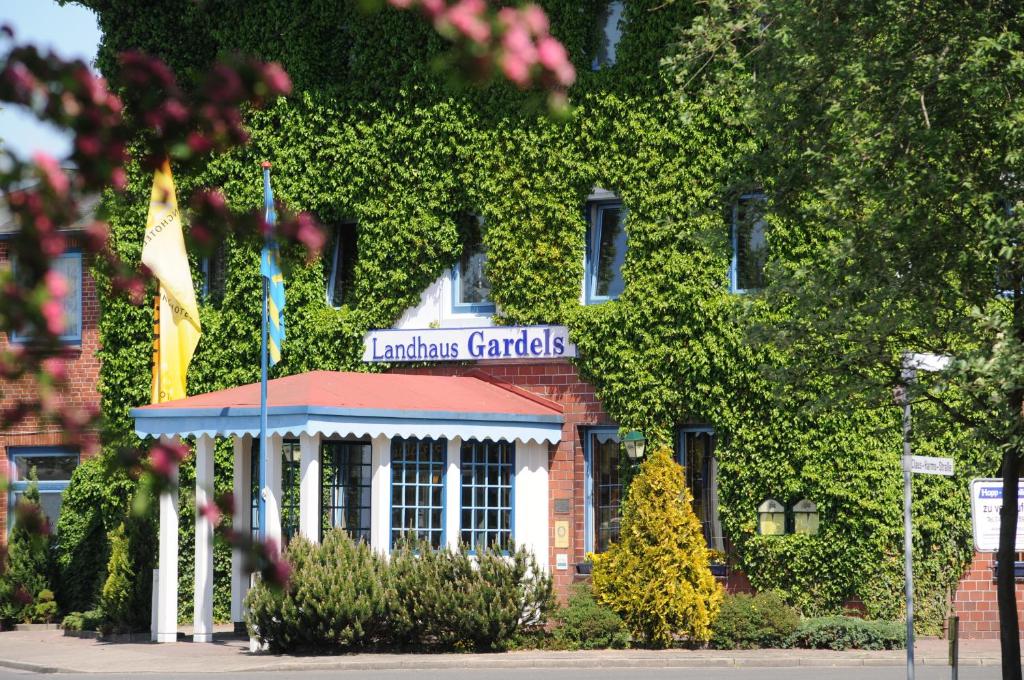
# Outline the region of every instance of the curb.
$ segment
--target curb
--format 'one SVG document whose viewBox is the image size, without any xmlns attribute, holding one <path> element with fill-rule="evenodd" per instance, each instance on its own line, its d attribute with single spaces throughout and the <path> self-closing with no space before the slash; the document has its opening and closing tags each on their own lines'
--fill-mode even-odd
<svg viewBox="0 0 1024 680">
<path fill-rule="evenodd" d="M 27 671 L 42 674 L 71 673 L 78 672 L 71 669 L 67 669 L 53 666 L 47 666 L 33 663 L 12 661 L 0 659 L 0 668 L 9 668 L 15 670 Z"/>
</svg>

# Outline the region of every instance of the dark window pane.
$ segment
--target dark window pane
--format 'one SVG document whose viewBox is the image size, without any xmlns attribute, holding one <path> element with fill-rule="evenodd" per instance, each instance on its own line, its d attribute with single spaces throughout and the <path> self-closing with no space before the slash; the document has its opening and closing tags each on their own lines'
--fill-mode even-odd
<svg viewBox="0 0 1024 680">
<path fill-rule="evenodd" d="M 74 470 L 78 464 L 78 454 L 69 453 L 65 455 L 50 455 L 14 454 L 15 472 L 15 477 L 11 482 L 25 481 L 29 480 L 31 469 L 35 468 L 39 481 L 69 481 Z"/>
<path fill-rule="evenodd" d="M 504 443 L 470 440 L 462 444 L 461 451 L 463 496 L 462 526 L 463 530 L 471 527 L 475 530 L 469 533 L 469 545 L 474 550 L 493 544 L 508 545 L 511 541 L 511 471 L 515 447 Z M 472 505 L 466 503 L 471 499 Z"/>
<path fill-rule="evenodd" d="M 590 443 L 593 457 L 592 464 L 596 471 L 594 482 L 595 543 L 595 552 L 603 552 L 611 542 L 618 539 L 621 486 L 619 479 L 619 470 L 620 446 L 618 441 L 612 440 L 601 442 L 596 434 L 592 434 Z"/>
<path fill-rule="evenodd" d="M 481 243 L 465 246 L 459 261 L 459 278 L 458 303 L 463 304 L 479 304 L 489 302 L 490 290 L 490 283 L 485 273 L 486 251 Z"/>
<path fill-rule="evenodd" d="M 763 288 L 765 284 L 764 269 L 768 254 L 766 234 L 767 224 L 762 217 L 763 211 L 763 199 L 756 197 L 742 201 L 737 208 L 735 226 L 736 288 L 740 290 L 750 290 Z"/>
<path fill-rule="evenodd" d="M 598 207 L 597 212 L 596 266 L 595 287 L 594 293 L 598 296 L 614 298 L 620 295 L 624 287 L 621 270 L 625 259 L 627 240 L 625 220 L 627 212 L 620 206 Z"/>
<path fill-rule="evenodd" d="M 354 278 L 354 273 L 357 251 L 357 228 L 355 223 L 342 223 L 334 227 L 329 248 L 325 250 L 325 259 L 324 266 L 328 303 L 334 307 L 339 307 L 344 303 L 349 301 L 349 294 Z"/>
<path fill-rule="evenodd" d="M 613 0 L 603 5 L 597 14 L 595 23 L 596 47 L 592 65 L 592 70 L 614 65 L 616 61 L 617 47 L 622 35 L 623 25 L 624 3 L 620 0 Z"/>
</svg>

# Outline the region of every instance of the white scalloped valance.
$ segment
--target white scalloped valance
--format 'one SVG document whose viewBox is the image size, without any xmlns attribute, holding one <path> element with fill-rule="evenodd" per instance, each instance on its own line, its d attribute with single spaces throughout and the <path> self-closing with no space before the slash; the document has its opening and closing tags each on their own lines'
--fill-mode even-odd
<svg viewBox="0 0 1024 680">
<path fill-rule="evenodd" d="M 336 437 L 372 438 L 377 436 L 481 439 L 557 444 L 561 439 L 563 417 L 547 415 L 497 414 L 414 411 L 385 411 L 377 409 L 352 409 L 297 407 L 276 407 L 268 410 L 268 433 L 289 437 L 297 437 L 302 434 Z M 202 435 L 232 437 L 245 435 L 258 436 L 260 431 L 259 410 L 247 407 L 218 409 L 203 408 L 153 409 L 134 409 L 130 415 L 135 418 L 136 434 L 142 438 L 164 436 L 192 437 Z"/>
</svg>

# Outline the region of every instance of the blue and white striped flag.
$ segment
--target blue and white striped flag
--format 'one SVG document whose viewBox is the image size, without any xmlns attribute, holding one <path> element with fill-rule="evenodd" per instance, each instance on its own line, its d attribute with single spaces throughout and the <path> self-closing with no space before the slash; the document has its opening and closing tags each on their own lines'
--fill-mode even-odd
<svg viewBox="0 0 1024 680">
<path fill-rule="evenodd" d="M 284 312 L 285 302 L 285 291 L 278 244 L 272 233 L 265 240 L 261 255 L 261 275 L 268 280 L 268 332 L 270 365 L 274 365 L 281 360 L 281 350 L 285 336 Z M 265 204 L 265 221 L 272 226 L 276 223 L 276 214 L 270 180 L 270 171 L 269 162 L 263 165 L 264 198 Z"/>
</svg>

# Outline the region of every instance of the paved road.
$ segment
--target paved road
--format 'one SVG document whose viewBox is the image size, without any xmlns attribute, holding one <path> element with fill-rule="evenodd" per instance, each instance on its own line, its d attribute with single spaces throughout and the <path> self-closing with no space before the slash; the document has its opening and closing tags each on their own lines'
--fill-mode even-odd
<svg viewBox="0 0 1024 680">
<path fill-rule="evenodd" d="M 864 680 L 904 680 L 905 668 L 885 667 L 877 668 L 854 667 L 850 668 L 699 668 L 677 669 L 499 669 L 486 671 L 449 669 L 424 671 L 406 670 L 369 672 L 365 671 L 280 671 L 272 673 L 212 673 L 216 680 L 281 680 L 288 678 L 315 680 L 367 678 L 373 680 L 478 680 L 486 674 L 486 680 L 616 680 L 623 678 L 630 680 Z M 67 680 L 131 680 L 142 677 L 148 680 L 210 680 L 211 674 L 146 673 L 142 674 L 58 674 L 45 676 Z M 960 675 L 961 680 L 1000 680 L 1000 668 L 994 667 L 961 668 Z M 916 680 L 946 680 L 951 676 L 949 667 L 932 666 L 916 668 Z M 25 680 L 36 673 L 0 669 L 0 679 Z"/>
</svg>

